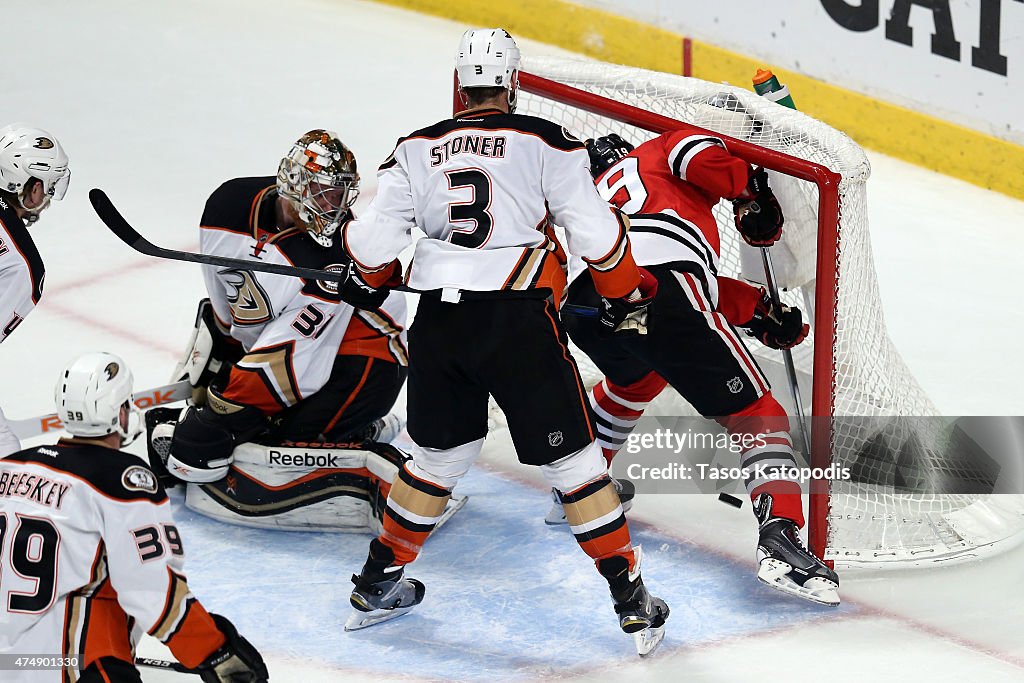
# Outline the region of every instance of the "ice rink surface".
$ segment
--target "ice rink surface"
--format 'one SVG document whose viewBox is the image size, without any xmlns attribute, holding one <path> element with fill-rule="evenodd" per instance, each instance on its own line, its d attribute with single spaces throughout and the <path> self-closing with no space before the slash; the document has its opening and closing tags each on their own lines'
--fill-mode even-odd
<svg viewBox="0 0 1024 683">
<path fill-rule="evenodd" d="M 536 472 L 517 467 L 505 433 L 491 435 L 481 465 L 460 487 L 472 500 L 432 541 L 411 574 L 427 582 L 427 601 L 408 617 L 358 634 L 343 634 L 350 576 L 365 558 L 366 537 L 252 531 L 215 523 L 176 505 L 189 553 L 189 580 L 200 600 L 230 616 L 267 656 L 274 681 L 531 680 L 725 681 L 744 675 L 783 681 L 1024 680 L 1024 548 L 972 565 L 895 573 L 842 575 L 844 607 L 831 611 L 777 595 L 755 582 L 752 557 L 756 533 L 748 506 L 739 512 L 701 496 L 642 496 L 629 518 L 645 549 L 648 584 L 674 608 L 666 642 L 654 659 L 637 661 L 628 638 L 618 633 L 605 588 L 565 531 L 542 525 L 548 501 Z M 139 388 L 164 384 L 186 340 L 202 285 L 197 267 L 140 256 L 110 236 L 88 206 L 87 189 L 103 187 L 136 227 L 158 244 L 183 250 L 197 247 L 196 225 L 207 195 L 228 177 L 275 174 L 277 161 L 297 136 L 314 126 L 335 129 L 361 160 L 364 203 L 374 192 L 373 168 L 389 154 L 396 138 L 450 114 L 452 53 L 465 26 L 354 0 L 185 0 L 157 2 L 55 0 L 4 6 L 6 69 L 0 122 L 27 121 L 52 131 L 70 154 L 73 176 L 68 198 L 50 208 L 32 232 L 48 268 L 43 302 L 0 351 L 0 404 L 13 419 L 50 412 L 56 372 L 71 358 L 88 350 L 113 350 L 130 362 Z M 946 414 L 1024 415 L 1021 300 L 1016 288 L 1024 247 L 1024 203 L 869 152 L 874 171 L 868 189 L 872 240 L 889 334 L 924 388 Z M 522 39 L 527 55 L 567 53 Z M 185 675 L 146 671 L 147 682 L 189 680 Z M 161 652 L 147 641 L 144 653 Z"/>
</svg>

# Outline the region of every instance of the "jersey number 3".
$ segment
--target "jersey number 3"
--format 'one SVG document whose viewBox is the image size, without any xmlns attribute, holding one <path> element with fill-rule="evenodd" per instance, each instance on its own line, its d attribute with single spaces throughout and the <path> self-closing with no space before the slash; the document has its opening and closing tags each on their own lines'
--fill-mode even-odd
<svg viewBox="0 0 1024 683">
<path fill-rule="evenodd" d="M 489 176 L 481 169 L 472 168 L 445 172 L 450 190 L 469 189 L 472 195 L 470 201 L 450 202 L 448 208 L 449 222 L 453 227 L 448 237 L 451 243 L 468 248 L 480 248 L 489 240 L 493 227 L 493 218 L 489 212 L 492 196 L 491 182 Z M 454 227 L 460 223 L 472 223 L 470 228 Z"/>
</svg>

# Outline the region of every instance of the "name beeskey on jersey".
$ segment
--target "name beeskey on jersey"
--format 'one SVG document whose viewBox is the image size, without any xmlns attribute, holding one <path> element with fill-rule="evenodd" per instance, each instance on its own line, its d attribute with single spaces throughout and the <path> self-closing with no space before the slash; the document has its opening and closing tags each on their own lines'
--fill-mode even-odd
<svg viewBox="0 0 1024 683">
<path fill-rule="evenodd" d="M 75 656 L 66 656 L 47 654 L 32 654 L 0 653 L 0 671 L 23 670 L 58 670 L 66 668 L 77 669 L 79 664 L 79 658 Z"/>
</svg>

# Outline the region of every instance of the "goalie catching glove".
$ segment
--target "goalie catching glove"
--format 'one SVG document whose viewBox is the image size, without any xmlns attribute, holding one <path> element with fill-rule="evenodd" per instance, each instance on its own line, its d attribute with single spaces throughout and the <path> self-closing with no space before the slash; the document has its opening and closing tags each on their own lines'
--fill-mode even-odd
<svg viewBox="0 0 1024 683">
<path fill-rule="evenodd" d="M 767 172 L 762 168 L 756 168 L 751 174 L 746 187 L 740 195 L 733 200 L 735 224 L 743 239 L 749 244 L 756 247 L 769 247 L 781 237 L 784 220 L 781 208 L 768 182 Z"/>
<path fill-rule="evenodd" d="M 633 331 L 639 334 L 647 334 L 647 326 L 648 308 L 657 293 L 658 287 L 658 282 L 654 275 L 640 266 L 641 283 L 632 293 L 624 297 L 612 299 L 602 297 L 602 308 L 600 318 L 600 323 L 605 333 Z"/>
<path fill-rule="evenodd" d="M 802 322 L 802 314 L 800 310 L 789 306 L 781 305 L 781 309 L 775 307 L 770 297 L 764 288 L 760 288 L 761 296 L 755 307 L 753 318 L 743 326 L 749 334 L 766 346 L 776 349 L 789 349 L 801 343 L 809 333 L 809 325 Z"/>
</svg>

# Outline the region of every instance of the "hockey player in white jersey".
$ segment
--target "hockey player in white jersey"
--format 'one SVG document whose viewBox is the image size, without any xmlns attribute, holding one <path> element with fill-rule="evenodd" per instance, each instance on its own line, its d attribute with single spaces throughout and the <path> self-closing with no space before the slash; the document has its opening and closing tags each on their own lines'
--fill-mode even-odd
<svg viewBox="0 0 1024 683">
<path fill-rule="evenodd" d="M 133 663 L 136 640 L 145 632 L 166 644 L 182 664 L 194 670 L 206 683 L 234 683 L 268 681 L 268 673 L 259 653 L 224 617 L 208 613 L 191 593 L 183 573 L 184 543 L 170 513 L 170 504 L 155 475 L 134 455 L 118 450 L 140 433 L 139 416 L 132 403 L 132 374 L 121 358 L 110 353 L 89 353 L 70 363 L 59 377 L 55 392 L 57 410 L 71 436 L 54 445 L 27 449 L 0 459 L 0 563 L 4 580 L 0 590 L 0 651 L 11 654 L 44 654 L 64 661 L 63 669 L 4 671 L 3 680 L 9 683 L 142 683 Z"/>
<path fill-rule="evenodd" d="M 513 114 L 518 88 L 519 49 L 502 28 L 466 31 L 455 61 L 466 110 L 403 138 L 378 171 L 378 194 L 364 215 L 344 228 L 345 247 L 356 267 L 342 287 L 342 297 L 366 309 L 380 305 L 401 274 L 397 255 L 410 244 L 413 226 L 427 233 L 416 245 L 407 281 L 423 293 L 410 331 L 409 434 L 416 443 L 412 461 L 402 468 L 389 493 L 382 534 L 373 541 L 351 597 L 354 612 L 346 628 L 361 628 L 401 614 L 423 599 L 424 585 L 403 575 L 404 566 L 414 560 L 445 507 L 452 490 L 480 453 L 487 430 L 488 395 L 493 396 L 506 415 L 519 461 L 539 468 L 560 493 L 576 540 L 608 581 L 622 630 L 636 635 L 639 654 L 647 654 L 659 643 L 669 608 L 645 589 L 640 574 L 640 552 L 633 546 L 621 505 L 594 437 L 593 419 L 583 383 L 569 351 L 557 310 L 566 281 L 566 255 L 553 233 L 553 222 L 566 228 L 569 250 L 584 258 L 606 303 L 603 322 L 609 332 L 636 334 L 646 324 L 646 305 L 654 294 L 653 280 L 633 262 L 625 226 L 618 212 L 600 198 L 591 182 L 585 146 L 562 127 L 543 119 Z"/>
<path fill-rule="evenodd" d="M 14 123 L 0 129 L 0 343 L 10 336 L 37 304 L 42 295 L 44 272 L 44 265 L 27 229 L 49 205 L 51 200 L 63 200 L 70 178 L 67 156 L 59 142 L 46 131 L 26 124 Z M 0 407 L 0 457 L 20 450 L 20 443 L 8 426 L 3 411 Z"/>
<path fill-rule="evenodd" d="M 174 428 L 167 465 L 172 475 L 189 482 L 216 482 L 227 476 L 234 448 L 241 443 L 338 442 L 381 439 L 383 420 L 397 398 L 407 373 L 404 295 L 397 292 L 370 310 L 359 310 L 339 300 L 337 283 L 205 265 L 203 269 L 209 300 L 200 310 L 196 326 L 210 344 L 190 348 L 184 372 L 204 393 L 199 406 L 190 408 Z M 333 132 L 317 129 L 302 135 L 279 164 L 278 176 L 236 178 L 223 183 L 207 201 L 200 228 L 201 251 L 206 254 L 325 270 L 345 270 L 349 261 L 334 235 L 349 219 L 360 186 L 355 157 Z M 166 437 L 168 425 L 157 425 L 151 441 Z"/>
</svg>

